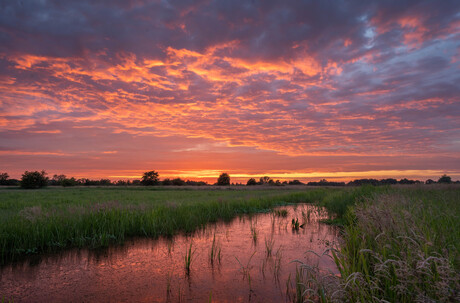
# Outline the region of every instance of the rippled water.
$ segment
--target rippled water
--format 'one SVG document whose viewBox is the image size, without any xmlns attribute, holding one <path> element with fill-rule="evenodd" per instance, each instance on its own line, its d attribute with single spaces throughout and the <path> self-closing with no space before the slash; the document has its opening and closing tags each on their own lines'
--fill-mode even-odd
<svg viewBox="0 0 460 303">
<path fill-rule="evenodd" d="M 103 251 L 73 250 L 29 260 L 20 264 L 10 265 L 0 269 L 0 298 L 12 299 L 16 302 L 207 302 L 289 302 L 295 289 L 296 259 L 312 265 L 318 265 L 320 269 L 337 273 L 336 266 L 328 256 L 319 257 L 306 251 L 312 250 L 320 254 L 336 241 L 337 231 L 334 227 L 320 223 L 319 220 L 327 216 L 325 212 L 311 205 L 298 205 L 278 208 L 287 210 L 287 214 L 284 218 L 281 213 L 264 213 L 251 216 L 243 216 L 226 223 L 222 222 L 210 225 L 190 236 L 179 235 L 171 239 L 145 240 L 132 240 L 121 246 L 112 247 Z M 191 246 L 192 253 L 190 271 L 185 269 L 185 256 Z M 305 224 L 302 229 L 292 229 L 292 218 L 298 218 L 300 224 Z M 211 251 L 215 251 L 215 257 L 211 263 Z"/>
</svg>

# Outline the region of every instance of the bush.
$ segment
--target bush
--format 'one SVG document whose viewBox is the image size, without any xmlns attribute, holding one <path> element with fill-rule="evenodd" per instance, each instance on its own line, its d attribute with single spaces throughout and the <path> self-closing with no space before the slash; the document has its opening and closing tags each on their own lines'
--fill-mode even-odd
<svg viewBox="0 0 460 303">
<path fill-rule="evenodd" d="M 217 181 L 217 185 L 230 185 L 230 176 L 226 173 L 222 173 L 219 177 Z"/>
<path fill-rule="evenodd" d="M 251 178 L 248 180 L 246 185 L 250 186 L 253 185 L 257 185 L 257 181 L 253 178 Z"/>
<path fill-rule="evenodd" d="M 26 171 L 24 173 L 22 176 L 21 183 L 21 187 L 28 189 L 39 188 L 46 187 L 48 182 L 48 177 L 46 177 L 46 173 L 43 169 L 41 172 L 37 171 L 30 172 Z"/>
</svg>

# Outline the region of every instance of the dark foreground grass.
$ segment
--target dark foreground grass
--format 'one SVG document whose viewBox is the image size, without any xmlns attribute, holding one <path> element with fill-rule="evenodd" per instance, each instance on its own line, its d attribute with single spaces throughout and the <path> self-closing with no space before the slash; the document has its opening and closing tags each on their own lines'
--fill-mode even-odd
<svg viewBox="0 0 460 303">
<path fill-rule="evenodd" d="M 361 196 L 356 196 L 356 201 L 343 217 L 345 223 L 342 246 L 333 255 L 341 273 L 340 278 L 333 276 L 321 276 L 316 269 L 303 264 L 306 275 L 305 284 L 308 290 L 304 294 L 304 298 L 324 302 L 460 302 L 460 186 L 408 186 L 386 188 Z"/>
<path fill-rule="evenodd" d="M 52 188 L 37 190 L 0 189 L 0 260 L 2 264 L 9 262 L 22 255 L 33 254 L 73 247 L 87 247 L 94 248 L 103 247 L 113 243 L 122 243 L 128 237 L 147 237 L 172 236 L 179 232 L 189 233 L 209 223 L 219 220 L 229 220 L 239 214 L 260 212 L 285 203 L 314 202 L 321 201 L 329 195 L 334 194 L 338 190 L 314 189 L 279 189 L 237 190 L 221 189 L 183 190 L 139 187 L 141 188 Z"/>
</svg>

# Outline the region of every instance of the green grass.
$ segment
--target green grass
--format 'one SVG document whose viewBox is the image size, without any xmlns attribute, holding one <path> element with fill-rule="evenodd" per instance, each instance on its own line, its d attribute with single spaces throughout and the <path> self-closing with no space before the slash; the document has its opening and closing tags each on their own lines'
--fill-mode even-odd
<svg viewBox="0 0 460 303">
<path fill-rule="evenodd" d="M 32 254 L 59 250 L 71 247 L 88 247 L 92 248 L 103 247 L 113 243 L 122 243 L 128 237 L 147 237 L 172 236 L 179 232 L 189 233 L 217 220 L 229 220 L 240 214 L 266 211 L 275 206 L 289 203 L 308 202 L 313 203 L 321 200 L 338 190 L 314 189 L 263 189 L 259 190 L 233 189 L 197 189 L 191 190 L 167 189 L 156 187 L 139 187 L 79 188 L 49 188 L 37 190 L 7 189 L 0 189 L 0 263 L 6 263 L 22 255 Z"/>
<path fill-rule="evenodd" d="M 340 201 L 332 195 L 324 200 L 323 204 L 331 209 L 341 211 L 339 216 L 344 224 L 343 235 L 340 250 L 333 254 L 342 276 L 333 283 L 326 284 L 322 282 L 315 285 L 316 292 L 313 297 L 322 302 L 454 302 L 460 301 L 460 186 L 401 186 L 373 189 L 365 188 L 344 194 L 350 198 L 342 201 L 349 207 L 340 206 Z M 303 269 L 310 270 L 305 263 Z"/>
</svg>

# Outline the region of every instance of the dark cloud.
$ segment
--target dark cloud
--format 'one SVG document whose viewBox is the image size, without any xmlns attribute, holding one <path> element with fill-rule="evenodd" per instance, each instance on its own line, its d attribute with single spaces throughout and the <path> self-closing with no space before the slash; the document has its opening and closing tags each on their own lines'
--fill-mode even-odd
<svg viewBox="0 0 460 303">
<path fill-rule="evenodd" d="M 129 136 L 144 136 L 163 143 L 165 151 L 176 147 L 165 138 L 173 136 L 191 137 L 272 151 L 295 157 L 304 157 L 308 154 L 377 155 L 411 154 L 424 156 L 439 152 L 451 154 L 458 148 L 460 77 L 458 73 L 459 1 L 160 1 L 0 1 L 0 126 L 5 144 L 20 150 L 45 145 L 60 151 L 68 144 L 77 149 L 90 149 L 99 145 L 122 149 L 130 144 Z M 71 123 L 83 124 L 86 128 L 68 127 Z M 373 166 L 379 168 L 389 164 L 384 161 Z"/>
</svg>

